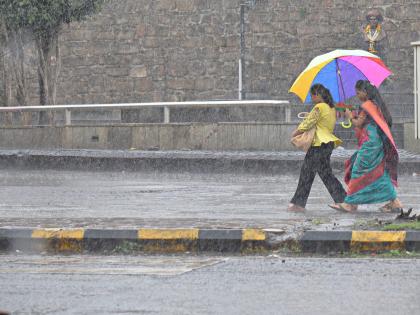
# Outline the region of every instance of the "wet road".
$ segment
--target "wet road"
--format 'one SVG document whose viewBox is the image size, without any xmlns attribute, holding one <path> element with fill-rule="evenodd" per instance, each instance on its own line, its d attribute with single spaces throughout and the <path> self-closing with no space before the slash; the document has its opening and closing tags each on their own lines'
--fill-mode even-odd
<svg viewBox="0 0 420 315">
<path fill-rule="evenodd" d="M 360 207 L 360 214 L 354 215 L 339 213 L 327 207 L 331 199 L 326 189 L 317 177 L 307 205 L 308 212 L 304 215 L 286 212 L 286 207 L 295 190 L 298 179 L 298 175 L 268 176 L 220 174 L 156 173 L 59 171 L 47 170 L 0 170 L 0 226 L 12 226 L 71 227 L 75 226 L 90 227 L 129 227 L 133 226 L 172 227 L 178 226 L 187 227 L 242 227 L 246 226 L 282 228 L 286 225 L 298 222 L 302 225 L 310 218 L 320 218 L 319 222 L 331 222 L 335 220 L 341 224 L 350 224 L 356 220 L 368 218 L 391 218 L 396 215 L 384 215 L 377 212 L 378 205 Z M 400 180 L 399 195 L 405 205 L 420 209 L 420 176 L 402 176 Z M 338 178 L 342 178 L 342 173 L 337 173 Z"/>
<path fill-rule="evenodd" d="M 334 258 L 251 257 L 165 256 L 29 256 L 23 255 L 0 255 L 0 307 L 18 314 L 335 314 L 418 314 L 420 310 L 418 295 L 420 288 L 420 259 Z"/>
</svg>

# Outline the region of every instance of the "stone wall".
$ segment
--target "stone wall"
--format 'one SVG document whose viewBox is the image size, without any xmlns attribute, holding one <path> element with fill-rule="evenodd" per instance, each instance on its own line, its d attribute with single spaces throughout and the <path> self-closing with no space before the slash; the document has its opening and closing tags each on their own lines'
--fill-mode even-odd
<svg viewBox="0 0 420 315">
<path fill-rule="evenodd" d="M 59 86 L 57 103 L 61 104 L 199 100 L 234 99 L 238 98 L 238 74 L 240 14 L 240 0 L 110 0 L 99 14 L 82 23 L 75 23 L 63 29 L 61 40 L 63 66 Z M 385 0 L 362 1 L 334 0 L 257 0 L 254 8 L 245 10 L 245 29 L 246 59 L 244 88 L 248 99 L 288 99 L 295 103 L 299 103 L 298 99 L 287 92 L 294 79 L 314 56 L 338 48 L 353 49 L 366 47 L 362 39 L 362 30 L 368 8 L 374 7 L 381 10 L 385 19 L 383 25 L 388 35 L 383 54 L 384 60 L 394 73 L 381 89 L 395 116 L 412 118 L 413 90 L 413 54 L 410 42 L 420 39 L 420 2 L 416 0 L 393 1 Z M 36 88 L 32 88 L 31 103 L 37 103 Z"/>
</svg>

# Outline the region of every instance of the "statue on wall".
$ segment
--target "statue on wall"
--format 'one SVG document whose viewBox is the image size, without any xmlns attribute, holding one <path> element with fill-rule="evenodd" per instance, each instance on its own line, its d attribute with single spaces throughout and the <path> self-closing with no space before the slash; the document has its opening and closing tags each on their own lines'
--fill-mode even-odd
<svg viewBox="0 0 420 315">
<path fill-rule="evenodd" d="M 380 43 L 386 36 L 386 34 L 382 27 L 381 23 L 383 19 L 382 15 L 379 10 L 375 9 L 371 9 L 367 14 L 366 19 L 368 23 L 364 30 L 364 39 L 366 43 L 367 41 L 368 47 L 368 51 L 374 54 L 377 54 L 381 52 L 381 48 Z"/>
</svg>

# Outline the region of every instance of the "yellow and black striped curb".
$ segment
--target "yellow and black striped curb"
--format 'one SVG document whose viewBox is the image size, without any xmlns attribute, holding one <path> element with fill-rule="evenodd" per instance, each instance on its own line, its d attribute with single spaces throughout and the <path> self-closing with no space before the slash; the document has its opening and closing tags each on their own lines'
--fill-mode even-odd
<svg viewBox="0 0 420 315">
<path fill-rule="evenodd" d="M 93 251 L 125 251 L 133 250 L 157 252 L 215 251 L 222 252 L 233 252 L 265 248 L 267 243 L 267 232 L 262 229 L 197 229 L 193 228 L 183 229 L 159 229 L 151 228 L 127 229 L 22 229 L 0 228 L 0 250 L 5 251 L 19 250 L 44 251 L 70 251 L 74 252 Z M 281 234 L 284 231 L 276 231 Z"/>
<path fill-rule="evenodd" d="M 377 252 L 393 250 L 397 250 L 420 251 L 420 231 L 306 231 L 300 241 L 302 252 L 322 253 L 335 252 Z"/>
<path fill-rule="evenodd" d="M 396 250 L 420 251 L 420 231 L 307 231 L 300 237 L 281 236 L 281 241 L 277 237 L 285 232 L 281 230 L 259 229 L 199 229 L 191 228 L 163 229 L 151 228 L 129 229 L 30 229 L 0 228 L 0 251 L 13 251 L 17 250 L 41 252 L 113 252 L 111 253 L 138 251 L 162 253 L 173 252 L 260 252 L 282 248 L 291 250 L 295 252 L 320 253 L 369 252 L 376 252 Z"/>
</svg>

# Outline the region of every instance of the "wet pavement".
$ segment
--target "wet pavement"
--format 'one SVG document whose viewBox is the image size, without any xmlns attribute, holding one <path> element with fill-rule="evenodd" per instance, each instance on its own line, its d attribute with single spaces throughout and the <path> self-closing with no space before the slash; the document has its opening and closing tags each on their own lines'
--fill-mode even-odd
<svg viewBox="0 0 420 315">
<path fill-rule="evenodd" d="M 0 173 L 0 227 L 45 227 L 126 228 L 153 227 L 242 228 L 246 227 L 277 228 L 292 232 L 304 229 L 347 229 L 357 223 L 372 220 L 392 220 L 396 214 L 383 214 L 378 211 L 379 205 L 361 206 L 359 214 L 342 214 L 331 209 L 326 205 L 332 201 L 321 181 L 317 177 L 310 196 L 305 214 L 298 214 L 287 212 L 286 207 L 294 192 L 298 179 L 298 175 L 253 175 L 141 172 L 105 172 L 2 169 Z M 420 209 L 420 176 L 400 176 L 399 196 L 407 208 Z M 336 170 L 337 178 L 343 178 L 342 172 Z"/>
<path fill-rule="evenodd" d="M 417 314 L 420 308 L 420 302 L 418 298 L 420 270 L 420 259 L 348 258 L 306 258 L 267 256 L 230 256 L 52 256 L 0 255 L 0 307 L 16 314 L 326 314 L 399 314 Z"/>
<path fill-rule="evenodd" d="M 88 149 L 6 149 L 0 149 L 0 155 L 4 156 L 11 155 L 23 156 L 26 155 L 52 156 L 72 156 L 104 158 L 167 158 L 171 159 L 180 158 L 190 159 L 197 158 L 222 159 L 222 158 L 271 160 L 292 159 L 303 160 L 305 153 L 301 151 L 245 151 L 247 150 L 237 151 L 233 150 L 225 151 L 191 150 L 158 150 L 154 151 L 148 150 L 110 150 Z M 350 157 L 356 150 L 339 147 L 332 152 L 332 159 L 345 159 Z M 420 155 L 403 149 L 398 149 L 400 161 L 420 161 Z"/>
</svg>

